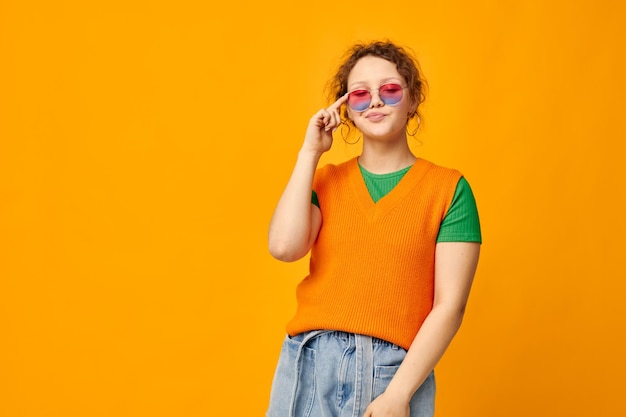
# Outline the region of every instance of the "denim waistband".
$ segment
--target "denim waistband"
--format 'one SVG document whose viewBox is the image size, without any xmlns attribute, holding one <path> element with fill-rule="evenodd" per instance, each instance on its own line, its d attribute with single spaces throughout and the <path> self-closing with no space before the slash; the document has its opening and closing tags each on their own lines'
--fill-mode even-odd
<svg viewBox="0 0 626 417">
<path fill-rule="evenodd" d="M 358 337 L 369 337 L 368 336 L 337 330 L 316 330 L 314 331 L 308 331 L 297 334 L 298 335 L 289 336 L 289 338 L 295 341 L 301 343 L 304 339 L 310 340 L 308 336 L 312 333 L 320 334 L 324 334 L 328 336 L 336 337 L 343 340 L 347 342 L 354 340 Z M 391 342 L 375 337 L 370 337 L 371 338 L 373 346 L 379 345 L 383 345 L 398 349 L 403 349 L 395 344 Z"/>
</svg>

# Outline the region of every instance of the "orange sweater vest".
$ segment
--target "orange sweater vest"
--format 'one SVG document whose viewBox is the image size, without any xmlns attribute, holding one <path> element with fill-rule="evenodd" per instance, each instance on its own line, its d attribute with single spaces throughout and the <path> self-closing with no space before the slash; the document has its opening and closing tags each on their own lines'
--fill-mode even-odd
<svg viewBox="0 0 626 417">
<path fill-rule="evenodd" d="M 327 165 L 316 172 L 313 188 L 318 195 L 323 222 L 318 237 L 311 250 L 310 273 L 297 287 L 298 308 L 296 313 L 287 326 L 287 333 L 292 335 L 311 330 L 336 330 L 373 336 L 408 349 L 426 317 L 432 309 L 434 293 L 434 255 L 439 227 L 450 205 L 461 174 L 457 171 L 441 167 L 419 158 L 392 191 L 376 203 L 371 199 L 355 158 L 339 165 Z"/>
</svg>

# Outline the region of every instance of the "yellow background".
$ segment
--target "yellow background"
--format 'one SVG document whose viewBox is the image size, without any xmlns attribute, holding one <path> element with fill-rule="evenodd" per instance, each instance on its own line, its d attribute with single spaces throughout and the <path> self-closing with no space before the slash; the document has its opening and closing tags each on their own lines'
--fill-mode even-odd
<svg viewBox="0 0 626 417">
<path fill-rule="evenodd" d="M 267 222 L 291 170 L 309 116 L 324 104 L 323 88 L 343 51 L 355 41 L 388 38 L 414 49 L 431 87 L 425 109 L 425 128 L 412 146 L 421 157 L 461 170 L 471 183 L 480 207 L 484 238 L 482 256 L 464 325 L 438 368 L 438 416 L 625 416 L 623 394 L 626 369 L 624 239 L 626 235 L 624 186 L 625 8 L 620 1 L 458 1 L 219 2 L 197 1 L 0 1 L 0 417 L 147 416 L 263 416 L 284 327 L 294 309 L 294 287 L 306 272 L 306 260 L 286 265 L 272 259 L 266 249 Z M 347 160 L 359 150 L 338 140 L 325 161 Z"/>
</svg>

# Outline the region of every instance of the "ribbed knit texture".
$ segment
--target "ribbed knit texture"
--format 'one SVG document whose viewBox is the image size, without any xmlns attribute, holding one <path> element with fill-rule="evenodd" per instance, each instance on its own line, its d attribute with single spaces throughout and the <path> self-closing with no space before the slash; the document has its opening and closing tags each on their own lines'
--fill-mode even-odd
<svg viewBox="0 0 626 417">
<path fill-rule="evenodd" d="M 436 240 L 440 225 L 451 203 L 461 173 L 441 167 L 419 158 L 394 189 L 376 203 L 371 199 L 355 158 L 340 165 L 328 165 L 318 170 L 313 184 L 319 199 L 322 216 L 322 227 L 311 252 L 310 273 L 297 287 L 298 310 L 287 326 L 287 331 L 291 336 L 311 329 L 337 330 L 374 336 L 408 349 L 424 320 L 432 308 L 434 284 L 434 259 Z"/>
</svg>

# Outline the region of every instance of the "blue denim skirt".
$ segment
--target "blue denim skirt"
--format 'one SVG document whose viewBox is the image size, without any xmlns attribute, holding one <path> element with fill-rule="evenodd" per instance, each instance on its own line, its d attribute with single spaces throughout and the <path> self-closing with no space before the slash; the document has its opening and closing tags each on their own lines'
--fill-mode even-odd
<svg viewBox="0 0 626 417">
<path fill-rule="evenodd" d="M 372 400 L 383 393 L 406 355 L 406 351 L 397 345 L 372 337 L 336 331 L 312 331 L 285 338 L 274 377 L 267 417 L 361 417 Z M 410 402 L 410 417 L 432 417 L 434 413 L 435 381 L 432 371 L 423 384 L 416 392 Z"/>
</svg>

